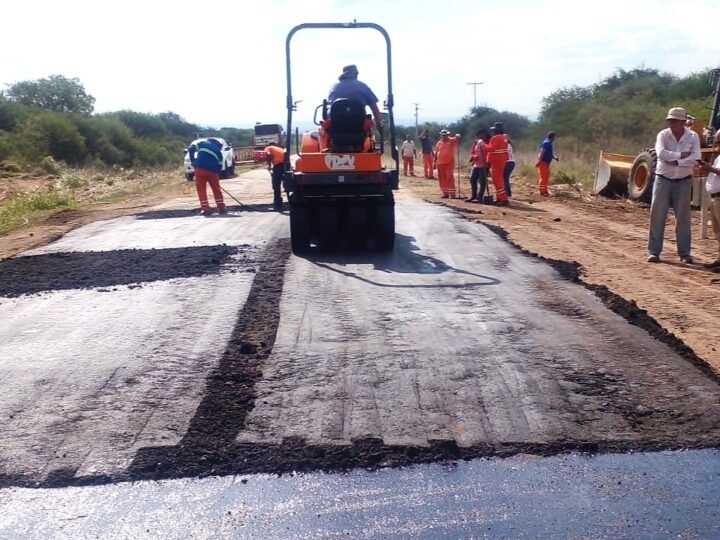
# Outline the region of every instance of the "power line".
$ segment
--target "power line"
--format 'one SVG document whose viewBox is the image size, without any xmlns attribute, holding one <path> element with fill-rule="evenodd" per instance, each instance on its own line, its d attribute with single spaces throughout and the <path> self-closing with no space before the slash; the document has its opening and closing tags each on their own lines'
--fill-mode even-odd
<svg viewBox="0 0 720 540">
<path fill-rule="evenodd" d="M 419 136 L 418 135 L 418 112 L 420 108 L 419 105 L 422 103 L 418 103 L 414 102 L 413 104 L 415 107 L 415 114 L 414 112 L 415 118 L 415 137 Z"/>
<path fill-rule="evenodd" d="M 465 84 L 472 85 L 473 87 L 474 99 L 474 103 L 473 108 L 477 108 L 477 86 L 484 84 L 484 82 L 469 82 Z"/>
</svg>

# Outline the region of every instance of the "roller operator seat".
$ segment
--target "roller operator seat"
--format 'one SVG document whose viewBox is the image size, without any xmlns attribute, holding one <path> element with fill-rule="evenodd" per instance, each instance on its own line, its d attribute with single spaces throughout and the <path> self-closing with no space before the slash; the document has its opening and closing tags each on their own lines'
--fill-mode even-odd
<svg viewBox="0 0 720 540">
<path fill-rule="evenodd" d="M 350 99 L 341 98 L 334 101 L 331 105 L 329 113 L 330 123 L 328 130 L 331 142 L 330 147 L 330 152 L 361 152 L 367 135 L 365 106 L 361 103 Z"/>
</svg>

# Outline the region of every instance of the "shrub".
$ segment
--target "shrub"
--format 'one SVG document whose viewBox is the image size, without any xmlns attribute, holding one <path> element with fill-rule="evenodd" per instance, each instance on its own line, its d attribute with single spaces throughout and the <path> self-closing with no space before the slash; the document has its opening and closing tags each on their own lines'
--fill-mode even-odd
<svg viewBox="0 0 720 540">
<path fill-rule="evenodd" d="M 50 156 L 45 156 L 40 163 L 40 166 L 43 171 L 49 174 L 57 175 L 60 174 L 60 167 L 58 163 Z"/>
<path fill-rule="evenodd" d="M 0 132 L 0 161 L 10 159 L 16 156 L 16 150 L 13 137 L 8 133 Z"/>
<path fill-rule="evenodd" d="M 63 187 L 70 190 L 74 190 L 87 185 L 88 183 L 87 178 L 77 174 L 70 174 L 62 176 L 61 183 Z"/>
<path fill-rule="evenodd" d="M 128 110 L 124 110 L 112 113 L 108 113 L 108 117 L 118 119 L 130 129 L 135 137 L 152 137 L 159 138 L 167 135 L 168 131 L 162 119 L 157 116 L 149 114 L 136 112 Z"/>
<path fill-rule="evenodd" d="M 22 168 L 17 164 L 13 162 L 9 161 L 2 161 L 0 164 L 0 171 L 12 174 L 16 174 L 22 172 Z"/>
<path fill-rule="evenodd" d="M 68 117 L 57 113 L 44 112 L 31 119 L 27 133 L 34 139 L 38 146 L 33 153 L 36 154 L 42 150 L 48 150 L 42 153 L 43 157 L 48 152 L 53 158 L 77 165 L 84 160 L 86 153 L 84 139 L 73 122 Z M 38 157 L 35 161 L 42 158 Z"/>
</svg>

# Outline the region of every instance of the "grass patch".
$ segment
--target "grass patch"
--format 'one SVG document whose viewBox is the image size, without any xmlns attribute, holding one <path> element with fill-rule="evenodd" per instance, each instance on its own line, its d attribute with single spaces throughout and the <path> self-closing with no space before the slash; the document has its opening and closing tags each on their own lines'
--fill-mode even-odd
<svg viewBox="0 0 720 540">
<path fill-rule="evenodd" d="M 4 233 L 34 221 L 41 215 L 48 211 L 73 207 L 75 202 L 71 195 L 65 192 L 53 191 L 46 192 L 38 192 L 31 195 L 13 198 L 0 207 L 0 233 Z"/>
<path fill-rule="evenodd" d="M 584 191 L 591 191 L 594 183 L 595 164 L 591 163 L 579 156 L 571 155 L 566 153 L 561 156 L 561 161 L 555 162 L 551 166 L 550 185 L 567 185 L 572 186 Z M 536 155 L 524 152 L 515 155 L 516 161 L 516 166 L 513 176 L 517 176 L 523 178 L 531 183 L 537 183 L 537 171 L 535 167 Z"/>
<path fill-rule="evenodd" d="M 186 184 L 182 169 L 178 168 L 139 170 L 103 167 L 70 168 L 63 165 L 58 165 L 59 174 L 43 178 L 55 184 L 53 188 L 30 192 L 30 188 L 37 189 L 37 178 L 25 178 L 27 190 L 0 201 L 0 235 L 23 226 L 36 223 L 42 218 L 56 210 L 70 208 L 84 210 L 99 204 L 113 204 L 140 199 L 156 200 L 175 196 L 180 197 L 182 185 Z M 255 168 L 249 165 L 236 167 L 236 173 L 241 174 Z M 49 169 L 55 170 L 55 163 L 49 160 L 44 165 Z"/>
</svg>

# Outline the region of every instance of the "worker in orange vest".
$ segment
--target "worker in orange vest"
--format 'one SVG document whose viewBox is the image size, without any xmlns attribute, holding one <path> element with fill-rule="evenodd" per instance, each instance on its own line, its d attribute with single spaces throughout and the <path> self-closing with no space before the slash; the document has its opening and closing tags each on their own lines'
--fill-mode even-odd
<svg viewBox="0 0 720 540">
<path fill-rule="evenodd" d="M 272 183 L 272 187 L 274 194 L 273 205 L 275 210 L 282 210 L 283 204 L 281 189 L 283 177 L 285 170 L 285 151 L 281 146 L 274 143 L 268 143 L 265 149 L 268 170 L 271 172 Z"/>
<path fill-rule="evenodd" d="M 439 186 L 442 193 L 442 198 L 455 198 L 456 194 L 455 187 L 455 180 L 453 172 L 455 164 L 455 154 L 461 135 L 457 133 L 452 139 L 448 130 L 444 129 L 440 132 L 441 138 L 436 145 L 435 154 L 435 165 L 438 175 Z"/>
<path fill-rule="evenodd" d="M 504 133 L 504 125 L 500 122 L 496 122 L 493 126 L 494 130 L 494 134 L 486 145 L 487 155 L 487 160 L 490 166 L 491 178 L 495 189 L 496 203 L 499 206 L 509 206 L 508 197 L 504 185 L 504 171 L 506 163 L 508 159 L 508 143 Z"/>
</svg>

